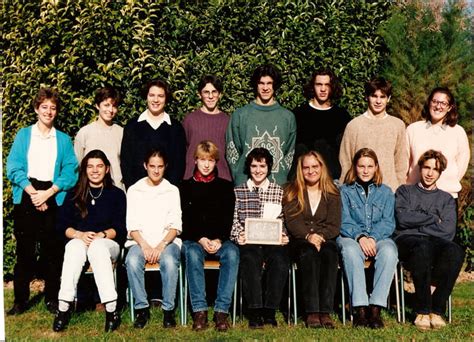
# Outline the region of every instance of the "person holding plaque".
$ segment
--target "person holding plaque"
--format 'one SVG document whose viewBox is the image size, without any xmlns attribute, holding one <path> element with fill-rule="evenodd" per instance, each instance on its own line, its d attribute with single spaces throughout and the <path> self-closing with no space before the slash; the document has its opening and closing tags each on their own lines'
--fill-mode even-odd
<svg viewBox="0 0 474 342">
<path fill-rule="evenodd" d="M 394 209 L 395 203 L 394 194 L 388 186 L 382 183 L 382 175 L 377 156 L 375 152 L 368 148 L 362 148 L 356 152 L 352 161 L 352 165 L 345 178 L 345 184 L 341 187 L 342 213 L 341 236 L 336 240 L 342 256 L 345 274 L 347 278 L 352 305 L 356 310 L 356 315 L 353 322 L 354 327 L 382 328 L 384 325 L 380 315 L 380 309 L 387 306 L 387 299 L 398 260 L 398 254 L 397 247 L 391 237 L 395 227 Z M 375 262 L 372 289 L 370 297 L 367 292 L 364 264 L 367 259 Z"/>
<path fill-rule="evenodd" d="M 275 315 L 276 310 L 279 306 L 283 290 L 287 279 L 290 262 L 287 245 L 289 241 L 288 237 L 284 231 L 280 233 L 274 241 L 264 240 L 259 243 L 254 238 L 251 242 L 248 238 L 251 228 L 253 231 L 251 235 L 256 236 L 259 228 L 267 230 L 268 224 L 275 221 L 275 227 L 280 229 L 283 221 L 282 205 L 283 189 L 277 184 L 269 181 L 268 177 L 273 165 L 273 157 L 266 148 L 254 148 L 246 158 L 244 172 L 250 178 L 245 182 L 235 187 L 234 192 L 236 196 L 233 223 L 231 233 L 231 239 L 239 245 L 240 253 L 240 267 L 243 286 L 243 295 L 248 307 L 249 328 L 256 329 L 261 328 L 265 325 L 277 326 Z M 251 218 L 262 219 L 262 225 L 255 224 L 251 226 L 245 223 Z"/>
<path fill-rule="evenodd" d="M 336 243 L 336 238 L 339 234 L 341 219 L 341 202 L 338 190 L 331 177 L 327 166 L 321 155 L 314 151 L 310 151 L 298 157 L 296 168 L 296 179 L 285 188 L 283 204 L 286 225 L 291 238 L 289 246 L 292 257 L 296 262 L 302 274 L 302 287 L 304 307 L 306 314 L 306 324 L 308 328 L 334 328 L 334 324 L 330 316 L 333 307 L 338 267 L 338 251 Z"/>
</svg>

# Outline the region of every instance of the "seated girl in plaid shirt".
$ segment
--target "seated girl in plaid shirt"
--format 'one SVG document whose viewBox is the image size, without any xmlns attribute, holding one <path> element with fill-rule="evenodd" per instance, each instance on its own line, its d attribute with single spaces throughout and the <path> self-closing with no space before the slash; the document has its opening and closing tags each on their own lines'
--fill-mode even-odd
<svg viewBox="0 0 474 342">
<path fill-rule="evenodd" d="M 283 189 L 277 184 L 270 182 L 268 178 L 273 164 L 273 159 L 269 151 L 264 148 L 255 148 L 248 155 L 245 162 L 245 172 L 249 177 L 248 181 L 234 188 L 236 198 L 233 223 L 231 234 L 231 239 L 239 245 L 240 253 L 240 266 L 243 285 L 243 294 L 248 306 L 249 328 L 262 328 L 264 324 L 276 326 L 275 311 L 279 306 L 286 281 L 290 263 L 287 245 L 289 241 L 285 231 L 282 235 L 282 245 L 246 244 L 245 233 L 245 218 L 283 219 L 282 206 Z M 261 282 L 264 273 L 265 281 Z M 262 289 L 262 284 L 265 284 L 265 289 Z M 261 273 L 264 265 L 265 272 Z"/>
</svg>

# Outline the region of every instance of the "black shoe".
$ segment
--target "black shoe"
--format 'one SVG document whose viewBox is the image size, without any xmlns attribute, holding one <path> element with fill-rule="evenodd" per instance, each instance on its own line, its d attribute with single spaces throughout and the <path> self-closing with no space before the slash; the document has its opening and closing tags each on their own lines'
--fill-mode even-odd
<svg viewBox="0 0 474 342">
<path fill-rule="evenodd" d="M 369 326 L 373 329 L 380 329 L 384 327 L 384 324 L 380 315 L 381 307 L 379 306 L 374 305 L 370 305 L 370 312 L 371 314 L 369 322 Z"/>
<path fill-rule="evenodd" d="M 120 326 L 121 320 L 120 314 L 118 310 L 116 310 L 112 312 L 106 312 L 105 331 L 106 332 L 113 331 L 117 329 Z"/>
<path fill-rule="evenodd" d="M 15 303 L 11 309 L 7 312 L 7 315 L 19 315 L 23 313 L 27 310 L 27 305 L 26 303 L 20 304 L 22 303 Z"/>
<path fill-rule="evenodd" d="M 137 328 L 141 329 L 144 328 L 148 321 L 150 317 L 150 312 L 148 307 L 146 308 L 140 309 L 136 309 L 135 312 L 135 316 L 134 327 Z"/>
<path fill-rule="evenodd" d="M 66 311 L 58 311 L 55 317 L 53 324 L 53 331 L 58 332 L 65 330 L 70 320 L 72 310 L 71 307 Z"/>
<path fill-rule="evenodd" d="M 164 317 L 163 318 L 163 327 L 166 328 L 172 328 L 176 327 L 175 314 L 174 310 L 163 310 Z"/>
<path fill-rule="evenodd" d="M 276 327 L 278 326 L 277 322 L 275 318 L 275 310 L 273 309 L 264 308 L 262 311 L 263 324 L 266 325 L 270 325 L 274 327 Z"/>
<path fill-rule="evenodd" d="M 56 301 L 48 301 L 46 302 L 45 303 L 46 307 L 49 312 L 53 314 L 57 314 L 58 310 L 58 302 Z"/>
<path fill-rule="evenodd" d="M 366 306 L 355 307 L 356 311 L 356 314 L 353 320 L 353 327 L 368 327 L 369 325 L 368 317 L 367 308 Z"/>
<path fill-rule="evenodd" d="M 249 328 L 252 329 L 262 329 L 264 325 L 261 312 L 261 309 L 249 309 L 248 317 L 249 323 Z"/>
</svg>

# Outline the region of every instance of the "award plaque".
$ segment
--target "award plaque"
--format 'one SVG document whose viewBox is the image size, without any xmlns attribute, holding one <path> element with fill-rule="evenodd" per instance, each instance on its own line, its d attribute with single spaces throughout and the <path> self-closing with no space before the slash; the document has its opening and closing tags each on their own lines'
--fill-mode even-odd
<svg viewBox="0 0 474 342">
<path fill-rule="evenodd" d="M 245 236 L 247 244 L 258 244 L 275 245 L 279 245 L 283 242 L 281 241 L 282 233 L 282 221 L 279 219 L 248 218 L 247 218 L 246 217 L 245 224 Z"/>
</svg>

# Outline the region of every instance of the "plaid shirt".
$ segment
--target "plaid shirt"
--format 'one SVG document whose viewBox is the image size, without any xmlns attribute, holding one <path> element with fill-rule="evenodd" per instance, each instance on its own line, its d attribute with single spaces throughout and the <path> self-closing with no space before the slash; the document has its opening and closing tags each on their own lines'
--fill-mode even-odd
<svg viewBox="0 0 474 342">
<path fill-rule="evenodd" d="M 239 234 L 244 231 L 245 223 L 245 218 L 259 218 L 263 217 L 264 207 L 265 203 L 270 203 L 282 205 L 283 189 L 277 184 L 271 182 L 266 190 L 259 188 L 250 189 L 246 182 L 234 188 L 235 198 L 236 197 L 233 222 L 230 239 L 235 242 L 237 242 Z M 277 218 L 283 220 L 283 213 L 281 212 Z"/>
</svg>

